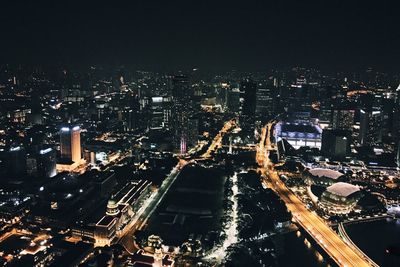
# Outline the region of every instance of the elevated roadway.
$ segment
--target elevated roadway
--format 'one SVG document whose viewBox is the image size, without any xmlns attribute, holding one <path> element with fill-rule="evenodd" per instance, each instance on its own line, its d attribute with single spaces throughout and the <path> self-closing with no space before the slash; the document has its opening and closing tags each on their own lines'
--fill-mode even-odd
<svg viewBox="0 0 400 267">
<path fill-rule="evenodd" d="M 256 159 L 260 167 L 263 178 L 264 185 L 271 188 L 279 195 L 293 215 L 293 219 L 304 229 L 339 266 L 352 266 L 356 267 L 373 266 L 378 266 L 350 243 L 347 243 L 340 238 L 336 232 L 332 229 L 315 213 L 307 209 L 301 201 L 293 192 L 288 189 L 284 183 L 280 180 L 278 175 L 269 159 L 269 152 L 272 148 L 270 135 L 274 124 L 270 122 L 262 130 L 262 134 L 259 146 L 257 150 L 257 154 Z"/>
</svg>

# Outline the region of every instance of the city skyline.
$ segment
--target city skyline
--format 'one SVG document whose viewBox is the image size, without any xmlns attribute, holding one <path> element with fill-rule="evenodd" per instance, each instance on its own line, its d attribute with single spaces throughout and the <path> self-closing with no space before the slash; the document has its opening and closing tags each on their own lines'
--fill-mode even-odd
<svg viewBox="0 0 400 267">
<path fill-rule="evenodd" d="M 0 267 L 180 267 L 184 266 L 225 267 L 396 267 L 400 266 L 400 70 L 399 66 L 400 46 L 397 5 L 393 2 L 309 1 L 183 1 L 139 0 L 107 2 L 9 1 L 0 5 L 0 97 Z"/>
</svg>

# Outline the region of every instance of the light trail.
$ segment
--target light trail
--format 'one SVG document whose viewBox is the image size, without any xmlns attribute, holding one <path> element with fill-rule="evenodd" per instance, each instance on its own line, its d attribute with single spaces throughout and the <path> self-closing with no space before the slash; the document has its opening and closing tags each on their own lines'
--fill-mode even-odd
<svg viewBox="0 0 400 267">
<path fill-rule="evenodd" d="M 218 148 L 221 147 L 224 134 L 228 131 L 234 126 L 236 125 L 235 121 L 233 118 L 225 123 L 223 127 L 215 137 L 207 150 L 201 157 L 202 158 L 211 158 L 211 154 Z"/>
<path fill-rule="evenodd" d="M 231 213 L 231 221 L 226 227 L 224 231 L 226 235 L 226 237 L 222 245 L 223 246 L 219 246 L 208 255 L 204 258 L 207 260 L 216 260 L 219 264 L 225 259 L 227 255 L 227 251 L 228 247 L 238 242 L 238 203 L 237 196 L 239 192 L 237 183 L 238 179 L 236 171 L 233 176 L 229 177 L 232 181 L 232 195 L 229 199 L 233 202 Z"/>
</svg>

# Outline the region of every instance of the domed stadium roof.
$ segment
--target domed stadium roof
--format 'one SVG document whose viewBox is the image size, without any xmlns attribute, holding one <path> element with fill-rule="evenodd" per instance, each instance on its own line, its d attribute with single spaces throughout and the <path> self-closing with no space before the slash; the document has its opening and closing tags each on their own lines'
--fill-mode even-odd
<svg viewBox="0 0 400 267">
<path fill-rule="evenodd" d="M 329 169 L 319 168 L 313 168 L 315 169 L 310 169 L 309 172 L 312 176 L 322 177 L 326 177 L 335 180 L 344 175 L 343 173 L 333 170 Z"/>
<path fill-rule="evenodd" d="M 342 182 L 339 182 L 327 187 L 327 191 L 333 194 L 344 197 L 347 197 L 356 192 L 360 191 L 359 187 L 351 184 Z"/>
<path fill-rule="evenodd" d="M 110 199 L 107 204 L 107 207 L 110 208 L 114 208 L 118 206 L 115 200 L 114 199 Z"/>
</svg>

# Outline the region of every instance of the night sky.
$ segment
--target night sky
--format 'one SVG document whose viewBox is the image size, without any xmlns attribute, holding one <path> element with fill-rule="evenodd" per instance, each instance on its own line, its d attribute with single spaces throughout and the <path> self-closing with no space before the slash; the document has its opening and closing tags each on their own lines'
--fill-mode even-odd
<svg viewBox="0 0 400 267">
<path fill-rule="evenodd" d="M 23 1 L 9 1 L 0 3 L 0 63 L 69 64 L 121 64 L 152 69 L 169 69 L 190 68 L 260 70 L 268 68 L 301 65 L 337 70 L 372 67 L 388 71 L 400 71 L 400 8 L 396 1 L 374 1 L 377 3 L 342 1 L 206 1 L 176 1 L 172 0 L 156 1 L 151 0 L 111 1 L 107 4 L 93 1 L 69 1 L 63 4 L 58 1 Z"/>
</svg>

